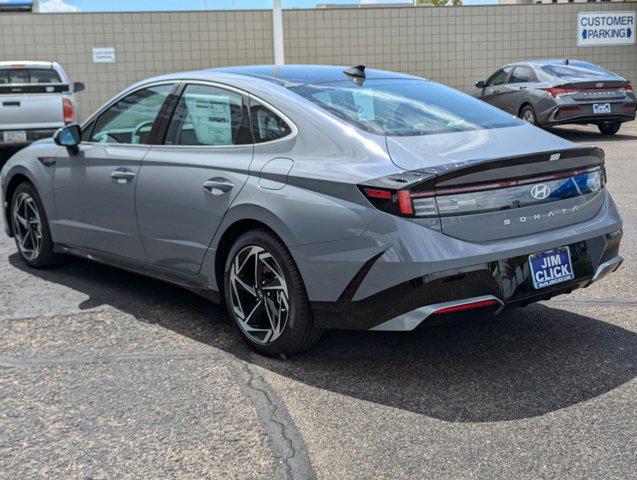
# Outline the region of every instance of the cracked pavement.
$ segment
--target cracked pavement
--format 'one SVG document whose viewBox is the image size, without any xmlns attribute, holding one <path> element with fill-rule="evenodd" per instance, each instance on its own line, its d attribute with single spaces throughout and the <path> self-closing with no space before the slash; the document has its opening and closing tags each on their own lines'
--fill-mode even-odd
<svg viewBox="0 0 637 480">
<path fill-rule="evenodd" d="M 614 138 L 601 137 L 594 128 L 566 127 L 554 131 L 578 143 L 602 146 L 606 152 L 609 186 L 624 216 L 623 265 L 618 272 L 586 290 L 501 315 L 424 328 L 410 334 L 370 332 L 329 332 L 310 352 L 285 360 L 264 358 L 248 350 L 228 322 L 224 309 L 177 287 L 77 259 L 47 271 L 31 271 L 19 260 L 13 240 L 0 237 L 0 478 L 167 478 L 333 479 L 386 478 L 582 478 L 617 479 L 636 478 L 637 275 L 636 238 L 637 122 L 631 123 Z"/>
</svg>

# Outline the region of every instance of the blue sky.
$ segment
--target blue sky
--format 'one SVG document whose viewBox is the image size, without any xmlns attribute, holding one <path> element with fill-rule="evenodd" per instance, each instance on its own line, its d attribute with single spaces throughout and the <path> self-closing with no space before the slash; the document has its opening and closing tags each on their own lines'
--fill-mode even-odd
<svg viewBox="0 0 637 480">
<path fill-rule="evenodd" d="M 176 10 L 230 9 L 258 9 L 271 8 L 273 0 L 40 0 L 42 11 L 130 11 L 139 10 L 143 11 Z M 359 0 L 282 0 L 283 8 L 314 8 L 316 3 L 345 4 L 358 3 Z M 404 3 L 406 0 L 361 0 L 365 3 Z M 482 4 L 497 3 L 497 0 L 465 0 L 464 4 Z"/>
</svg>

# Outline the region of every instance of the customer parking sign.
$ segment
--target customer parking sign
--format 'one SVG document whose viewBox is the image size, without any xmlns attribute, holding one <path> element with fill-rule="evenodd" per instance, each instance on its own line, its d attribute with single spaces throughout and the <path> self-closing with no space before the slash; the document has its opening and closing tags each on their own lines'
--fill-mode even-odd
<svg viewBox="0 0 637 480">
<path fill-rule="evenodd" d="M 630 45 L 635 44 L 635 24 L 636 12 L 580 12 L 578 16 L 578 46 L 617 45 Z"/>
</svg>

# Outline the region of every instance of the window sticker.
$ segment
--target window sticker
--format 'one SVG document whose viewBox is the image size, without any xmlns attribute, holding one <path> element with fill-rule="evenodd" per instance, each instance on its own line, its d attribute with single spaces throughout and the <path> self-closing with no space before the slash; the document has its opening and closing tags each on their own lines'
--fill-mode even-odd
<svg viewBox="0 0 637 480">
<path fill-rule="evenodd" d="M 358 118 L 359 121 L 374 121 L 375 117 L 374 112 L 374 101 L 373 96 L 368 92 L 358 91 L 354 90 L 352 93 L 355 105 L 356 105 Z"/>
<path fill-rule="evenodd" d="M 198 142 L 204 145 L 232 145 L 232 131 L 230 101 L 229 96 L 225 95 L 191 94 L 186 94 L 185 99 L 187 108 Z"/>
</svg>

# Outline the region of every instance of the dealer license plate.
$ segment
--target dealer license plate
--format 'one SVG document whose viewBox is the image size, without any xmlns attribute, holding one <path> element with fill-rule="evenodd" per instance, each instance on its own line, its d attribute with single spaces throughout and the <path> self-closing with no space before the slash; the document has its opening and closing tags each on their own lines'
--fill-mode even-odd
<svg viewBox="0 0 637 480">
<path fill-rule="evenodd" d="M 566 246 L 535 254 L 529 256 L 529 261 L 534 289 L 540 289 L 574 279 L 574 277 L 569 248 Z"/>
<path fill-rule="evenodd" d="M 611 113 L 611 107 L 609 103 L 604 103 L 600 104 L 593 104 L 593 110 L 594 114 L 602 114 Z"/>
</svg>

